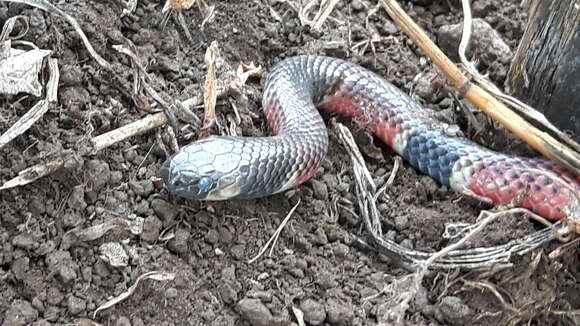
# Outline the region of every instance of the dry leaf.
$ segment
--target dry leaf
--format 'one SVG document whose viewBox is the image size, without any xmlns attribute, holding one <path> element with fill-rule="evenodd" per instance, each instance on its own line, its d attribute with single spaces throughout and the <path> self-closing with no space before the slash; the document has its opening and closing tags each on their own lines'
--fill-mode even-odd
<svg viewBox="0 0 580 326">
<path fill-rule="evenodd" d="M 39 97 L 42 93 L 42 86 L 38 80 L 39 74 L 44 58 L 53 52 L 49 50 L 45 50 L 35 49 L 28 51 L 18 49 L 10 48 L 10 40 L 2 42 L 2 59 L 0 59 L 0 93 L 14 95 L 20 93 L 27 93 Z"/>
<path fill-rule="evenodd" d="M 100 258 L 113 267 L 125 267 L 128 265 L 129 257 L 127 253 L 121 244 L 117 242 L 110 242 L 104 243 L 99 247 L 101 253 Z"/>
</svg>

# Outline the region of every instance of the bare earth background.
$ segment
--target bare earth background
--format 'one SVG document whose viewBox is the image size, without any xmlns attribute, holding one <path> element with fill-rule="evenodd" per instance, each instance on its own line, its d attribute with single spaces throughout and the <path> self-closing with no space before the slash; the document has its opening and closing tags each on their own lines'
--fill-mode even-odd
<svg viewBox="0 0 580 326">
<path fill-rule="evenodd" d="M 93 318 L 94 309 L 128 289 L 140 275 L 153 270 L 177 273 L 173 282 L 145 280 L 131 297 L 109 309 L 98 312 L 94 321 L 106 325 L 297 325 L 292 308 L 300 308 L 308 325 L 374 325 L 386 321 L 394 298 L 388 287 L 399 277 L 410 273 L 392 260 L 354 244 L 366 237 L 354 203 L 351 162 L 332 130 L 330 153 L 313 180 L 300 187 L 290 199 L 287 193 L 252 201 L 208 203 L 192 202 L 175 198 L 153 183 L 165 156 L 156 142 L 155 131 L 135 137 L 89 157 L 78 157 L 62 171 L 29 185 L 0 192 L 0 324 L 9 325 L 82 324 L 81 318 Z M 457 123 L 468 136 L 492 148 L 529 155 L 534 153 L 476 112 L 481 128 L 477 129 L 448 93 L 441 77 L 415 46 L 393 25 L 382 8 L 373 12 L 375 1 L 341 1 L 319 33 L 301 25 L 297 12 L 288 3 L 300 6 L 300 1 L 207 1 L 215 9 L 213 18 L 199 28 L 206 14 L 204 5 L 182 12 L 192 38 L 188 39 L 174 14 L 163 29 L 161 9 L 164 1 L 140 0 L 135 14 L 122 18 L 123 1 L 54 1 L 66 12 L 76 18 L 96 48 L 114 67 L 114 73 L 102 70 L 88 54 L 75 31 L 62 19 L 25 5 L 0 3 L 0 24 L 13 15 L 24 15 L 30 18 L 30 29 L 24 39 L 53 52 L 61 71 L 58 103 L 26 133 L 0 150 L 0 184 L 13 177 L 22 169 L 63 153 L 71 153 L 82 141 L 136 120 L 149 114 L 137 108 L 154 104 L 150 97 L 132 98 L 133 71 L 128 58 L 111 49 L 124 35 L 138 47 L 140 59 L 146 64 L 156 90 L 172 98 L 185 99 L 200 93 L 205 76 L 204 53 L 211 42 L 217 40 L 224 64 L 254 63 L 268 69 L 285 57 L 302 54 L 318 54 L 345 58 L 380 74 L 425 105 L 438 111 L 443 120 Z M 430 272 L 405 317 L 408 325 L 493 325 L 497 324 L 572 325 L 580 323 L 569 311 L 580 308 L 578 245 L 572 246 L 554 259 L 546 256 L 562 244 L 552 243 L 526 257 L 514 259 L 516 268 L 495 272 Z M 486 206 L 460 196 L 403 164 L 393 184 L 379 200 L 386 236 L 406 246 L 433 252 L 450 243 L 441 237 L 446 222 L 473 222 Z M 476 26 L 474 48 L 481 69 L 499 85 L 503 85 L 511 54 L 521 37 L 526 17 L 517 0 L 473 0 L 474 16 L 481 18 L 500 34 L 487 40 L 483 27 Z M 399 1 L 405 9 L 444 49 L 453 37 L 444 27 L 461 22 L 460 1 Z M 350 126 L 380 187 L 391 172 L 395 154 L 348 120 L 340 119 Z M 236 130 L 241 135 L 268 135 L 268 130 L 260 106 L 261 87 L 258 80 L 250 80 L 242 90 L 248 100 L 237 105 L 242 119 Z M 65 233 L 75 228 L 82 229 L 116 217 L 126 219 L 144 218 L 144 230 L 139 236 L 116 228 L 98 240 L 73 243 L 63 240 Z M 499 220 L 472 243 L 473 247 L 499 244 L 541 228 L 523 217 L 517 215 Z M 0 133 L 6 130 L 37 101 L 31 96 L 0 97 Z M 281 235 L 271 256 L 266 255 L 249 264 L 299 198 L 301 203 Z M 112 267 L 100 257 L 102 244 L 115 243 L 130 255 L 127 267 Z M 218 100 L 217 113 L 223 127 L 236 120 L 231 100 Z M 502 38 L 508 48 L 496 47 Z"/>
</svg>

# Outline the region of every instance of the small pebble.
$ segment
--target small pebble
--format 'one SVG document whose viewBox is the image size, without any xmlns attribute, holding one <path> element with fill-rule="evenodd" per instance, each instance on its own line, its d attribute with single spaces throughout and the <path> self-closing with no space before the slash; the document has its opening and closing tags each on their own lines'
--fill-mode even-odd
<svg viewBox="0 0 580 326">
<path fill-rule="evenodd" d="M 353 0 L 351 3 L 351 7 L 354 12 L 356 12 L 364 10 L 364 6 L 360 0 Z"/>
<path fill-rule="evenodd" d="M 354 309 L 352 304 L 345 303 L 333 298 L 332 298 L 327 301 L 326 305 L 327 317 L 328 322 L 332 325 L 341 326 L 351 325 L 352 321 L 354 317 Z"/>
<path fill-rule="evenodd" d="M 349 250 L 350 248 L 346 245 L 342 243 L 334 243 L 333 246 L 333 252 L 336 257 L 341 258 L 346 258 L 349 252 Z"/>
<path fill-rule="evenodd" d="M 10 306 L 4 317 L 4 320 L 2 325 L 19 326 L 29 325 L 38 318 L 38 311 L 33 308 L 29 301 L 21 300 L 15 300 Z"/>
<path fill-rule="evenodd" d="M 412 240 L 410 239 L 405 239 L 401 241 L 400 245 L 403 247 L 410 249 L 414 249 L 414 245 Z"/>
<path fill-rule="evenodd" d="M 86 308 L 86 303 L 84 300 L 73 295 L 70 295 L 67 299 L 67 306 L 69 313 L 76 316 L 77 315 L 81 314 Z"/>
<path fill-rule="evenodd" d="M 509 64 L 513 55 L 512 51 L 502 38 L 500 34 L 483 19 L 479 18 L 473 18 L 472 37 L 467 53 L 469 58 L 475 52 L 479 53 L 478 59 L 489 65 L 495 61 L 505 64 Z M 440 47 L 454 60 L 458 59 L 457 49 L 462 35 L 462 23 L 441 26 L 437 33 L 437 39 Z"/>
<path fill-rule="evenodd" d="M 144 220 L 143 227 L 143 231 L 141 234 L 141 239 L 147 242 L 153 242 L 158 240 L 161 231 L 163 226 L 163 222 L 155 216 L 149 216 Z"/>
<path fill-rule="evenodd" d="M 165 297 L 169 299 L 170 299 L 174 298 L 178 296 L 178 290 L 176 288 L 170 287 L 165 290 Z"/>
<path fill-rule="evenodd" d="M 72 86 L 68 87 L 63 87 L 59 90 L 58 95 L 59 99 L 59 103 L 61 103 L 67 107 L 73 107 L 77 110 L 84 108 L 90 101 L 90 95 L 88 91 L 84 88 L 80 86 Z"/>
<path fill-rule="evenodd" d="M 117 326 L 131 326 L 131 323 L 129 318 L 125 316 L 120 316 L 117 320 L 115 324 Z"/>
<path fill-rule="evenodd" d="M 245 259 L 245 246 L 241 244 L 237 244 L 239 245 L 235 245 L 230 248 L 230 254 L 236 259 L 240 261 Z"/>
<path fill-rule="evenodd" d="M 407 215 L 398 215 L 400 216 L 395 216 L 394 220 L 395 226 L 395 228 L 399 231 L 401 231 L 407 228 L 409 223 L 409 220 Z"/>
<path fill-rule="evenodd" d="M 76 86 L 82 84 L 83 80 L 83 73 L 78 65 L 70 64 L 64 64 L 61 69 L 61 76 L 60 81 L 63 86 Z"/>
<path fill-rule="evenodd" d="M 54 287 L 49 287 L 47 291 L 46 300 L 48 304 L 53 305 L 55 306 L 59 304 L 64 300 L 64 296 L 60 290 L 58 288 Z"/>
<path fill-rule="evenodd" d="M 327 203 L 323 200 L 314 200 L 312 201 L 313 209 L 314 213 L 317 214 L 324 212 L 327 207 Z"/>
<path fill-rule="evenodd" d="M 493 9 L 493 5 L 491 1 L 485 0 L 480 0 L 482 1 L 477 1 L 473 3 L 472 8 L 473 14 L 475 17 L 479 17 L 482 18 L 487 16 Z"/>
<path fill-rule="evenodd" d="M 304 273 L 301 269 L 295 268 L 290 268 L 288 271 L 290 275 L 291 275 L 297 278 L 297 279 L 301 279 L 304 278 Z"/>
<path fill-rule="evenodd" d="M 230 244 L 233 239 L 233 235 L 228 228 L 223 227 L 219 227 L 218 229 L 219 235 L 219 239 L 221 242 L 222 243 L 226 244 Z"/>
<path fill-rule="evenodd" d="M 205 237 L 205 241 L 213 245 L 217 243 L 219 240 L 219 236 L 218 231 L 214 229 L 210 229 L 206 234 Z"/>
<path fill-rule="evenodd" d="M 74 262 L 73 262 L 69 252 L 60 250 L 50 253 L 46 258 L 46 262 L 50 271 L 55 272 L 60 278 L 63 283 L 69 283 L 77 278 L 76 270 L 78 270 L 78 265 Z"/>
<path fill-rule="evenodd" d="M 135 193 L 136 194 L 142 197 L 145 197 L 152 193 L 154 189 L 153 182 L 150 180 L 131 180 L 133 181 L 129 181 L 129 186 Z"/>
<path fill-rule="evenodd" d="M 441 299 L 440 303 L 436 307 L 435 316 L 440 322 L 452 325 L 464 325 L 468 322 L 471 315 L 471 309 L 465 304 L 462 301 L 459 297 L 452 296 L 448 296 Z"/>
<path fill-rule="evenodd" d="M 32 305 L 34 308 L 35 309 L 40 312 L 43 312 L 45 307 L 44 308 L 44 304 L 43 299 L 38 296 L 35 296 L 32 301 Z"/>
<path fill-rule="evenodd" d="M 320 245 L 324 245 L 328 243 L 328 239 L 325 232 L 323 231 L 325 230 L 320 227 L 318 228 L 317 228 L 315 236 L 315 242 Z"/>
<path fill-rule="evenodd" d="M 188 244 L 188 240 L 190 237 L 190 233 L 188 230 L 184 229 L 178 229 L 175 233 L 175 237 L 169 241 L 168 246 L 169 249 L 175 253 L 180 254 L 186 253 L 187 252 L 189 247 Z"/>
<path fill-rule="evenodd" d="M 29 268 L 30 259 L 27 257 L 22 257 L 13 261 L 11 268 L 12 273 L 14 274 L 15 278 L 19 280 L 23 280 L 27 277 Z"/>
<path fill-rule="evenodd" d="M 75 186 L 69 198 L 68 203 L 70 206 L 82 211 L 85 210 L 88 205 L 87 204 L 84 197 L 85 193 L 85 187 L 83 186 Z"/>
<path fill-rule="evenodd" d="M 151 202 L 151 207 L 155 213 L 163 222 L 164 226 L 168 226 L 172 224 L 176 218 L 178 213 L 178 209 L 170 203 L 160 199 L 153 199 Z"/>
<path fill-rule="evenodd" d="M 300 309 L 304 314 L 304 319 L 308 324 L 316 326 L 322 324 L 326 318 L 326 311 L 323 305 L 316 301 L 312 299 L 307 299 L 302 301 L 300 305 Z"/>
<path fill-rule="evenodd" d="M 338 185 L 338 179 L 335 175 L 331 173 L 327 173 L 322 176 L 322 179 L 326 185 L 328 189 L 335 189 Z"/>
<path fill-rule="evenodd" d="M 300 235 L 299 235 L 295 238 L 295 242 L 294 243 L 296 247 L 297 248 L 305 252 L 310 252 L 312 249 L 312 245 L 304 236 Z"/>
<path fill-rule="evenodd" d="M 326 271 L 322 271 L 324 272 L 319 273 L 317 279 L 317 283 L 324 289 L 328 289 L 333 288 L 338 286 L 338 284 L 335 280 L 335 275 L 332 273 Z"/>
<path fill-rule="evenodd" d="M 132 326 L 145 326 L 145 324 L 143 320 L 139 317 L 133 317 L 132 322 Z"/>
<path fill-rule="evenodd" d="M 238 304 L 238 308 L 243 319 L 249 322 L 253 326 L 268 326 L 272 324 L 273 320 L 272 314 L 268 308 L 258 299 L 246 299 L 239 300 Z"/>
<path fill-rule="evenodd" d="M 267 303 L 272 302 L 273 298 L 273 294 L 271 292 L 265 291 L 260 291 L 252 290 L 248 292 L 248 296 L 252 298 L 260 299 L 262 302 L 266 302 Z"/>
<path fill-rule="evenodd" d="M 326 184 L 318 180 L 312 178 L 311 182 L 313 189 L 313 191 L 315 198 L 322 200 L 326 200 L 328 197 L 328 188 Z"/>
<path fill-rule="evenodd" d="M 232 285 L 228 283 L 224 283 L 223 285 L 219 287 L 220 296 L 221 298 L 224 302 L 225 303 L 229 305 L 235 303 L 238 299 L 238 294 L 237 292 Z"/>
<path fill-rule="evenodd" d="M 85 163 L 85 172 L 87 176 L 93 176 L 91 181 L 92 185 L 92 190 L 96 192 L 100 190 L 109 183 L 109 179 L 111 178 L 111 174 L 109 166 L 106 162 L 98 160 L 90 160 Z"/>
</svg>

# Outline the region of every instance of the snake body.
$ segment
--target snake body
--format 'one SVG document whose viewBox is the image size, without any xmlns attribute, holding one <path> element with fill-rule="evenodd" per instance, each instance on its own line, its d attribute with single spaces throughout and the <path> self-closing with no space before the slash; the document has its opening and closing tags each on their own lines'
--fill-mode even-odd
<svg viewBox="0 0 580 326">
<path fill-rule="evenodd" d="M 526 208 L 549 219 L 557 219 L 580 216 L 580 209 L 576 195 L 580 190 L 580 176 L 548 160 L 512 156 L 492 151 L 456 134 L 458 128 L 438 121 L 429 110 L 425 109 L 400 90 L 379 76 L 357 65 L 335 58 L 312 56 L 300 56 L 287 59 L 276 65 L 267 75 L 264 84 L 263 107 L 267 120 L 275 135 L 270 137 L 235 137 L 225 136 L 204 138 L 182 148 L 162 165 L 160 173 L 170 191 L 182 197 L 201 200 L 220 200 L 264 197 L 298 186 L 312 177 L 325 157 L 328 146 L 328 133 L 324 122 L 317 109 L 352 116 L 363 124 L 415 168 L 457 191 L 475 196 L 498 205 L 503 204 Z"/>
</svg>

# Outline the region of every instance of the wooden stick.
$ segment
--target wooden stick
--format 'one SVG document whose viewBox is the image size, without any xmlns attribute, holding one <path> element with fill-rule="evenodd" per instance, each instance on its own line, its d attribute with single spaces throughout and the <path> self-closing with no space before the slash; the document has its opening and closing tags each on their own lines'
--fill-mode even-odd
<svg viewBox="0 0 580 326">
<path fill-rule="evenodd" d="M 457 67 L 404 11 L 395 0 L 378 0 L 393 20 L 405 33 L 433 62 L 447 77 L 451 85 L 461 91 L 466 99 L 475 105 L 488 115 L 498 122 L 545 156 L 562 164 L 580 174 L 580 154 L 563 145 L 548 134 L 537 129 L 479 86 L 472 84 L 468 78 Z"/>
<path fill-rule="evenodd" d="M 217 75 L 216 70 L 216 60 L 220 54 L 217 41 L 213 41 L 206 51 L 205 58 L 204 59 L 207 69 L 206 79 L 204 83 L 204 91 L 203 95 L 204 99 L 204 116 L 203 127 L 206 128 L 214 125 L 217 121 L 215 109 L 217 97 L 216 86 Z M 210 136 L 210 130 L 205 129 L 200 132 L 199 139 Z"/>
</svg>

